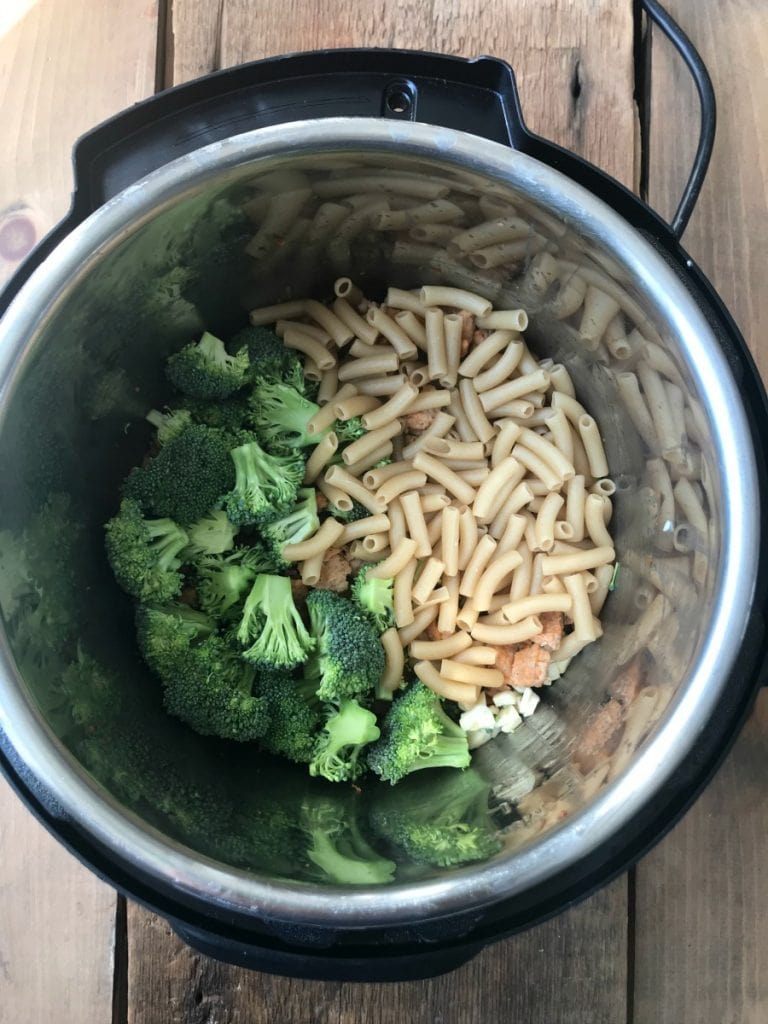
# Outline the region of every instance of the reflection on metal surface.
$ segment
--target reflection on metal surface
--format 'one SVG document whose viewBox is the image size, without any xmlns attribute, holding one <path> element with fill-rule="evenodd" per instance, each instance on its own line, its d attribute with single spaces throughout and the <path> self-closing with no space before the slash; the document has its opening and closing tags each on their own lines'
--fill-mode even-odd
<svg viewBox="0 0 768 1024">
<path fill-rule="evenodd" d="M 19 486 L 3 494 L 0 528 L 20 532 L 50 492 L 70 481 L 74 511 L 87 527 L 81 552 L 94 550 L 120 480 L 144 444 L 135 411 L 163 400 L 163 357 L 203 325 L 224 335 L 244 322 L 247 308 L 306 294 L 325 297 L 334 278 L 347 273 L 371 295 L 388 285 L 409 287 L 437 281 L 477 290 L 502 308 L 525 307 L 532 322 L 526 336 L 539 358 L 550 358 L 572 380 L 575 396 L 600 424 L 615 492 L 612 528 L 621 565 L 616 588 L 605 602 L 602 639 L 572 661 L 563 680 L 545 689 L 540 709 L 512 734 L 499 736 L 477 752 L 475 762 L 493 786 L 491 805 L 507 848 L 486 864 L 451 873 L 407 872 L 383 890 L 345 891 L 302 885 L 303 869 L 286 872 L 296 883 L 269 884 L 275 868 L 263 862 L 253 876 L 230 870 L 222 853 L 202 848 L 188 811 L 113 785 L 117 800 L 105 797 L 49 737 L 28 692 L 46 709 L 46 678 L 18 680 L 9 652 L 0 686 L 0 722 L 21 756 L 82 826 L 159 878 L 230 907 L 253 908 L 286 920 L 364 924 L 428 917 L 484 905 L 521 891 L 583 856 L 619 829 L 676 767 L 713 713 L 740 644 L 753 585 L 756 528 L 754 471 L 739 394 L 712 332 L 693 300 L 657 253 L 604 205 L 556 173 L 493 144 L 417 124 L 328 121 L 258 131 L 185 157 L 112 201 L 63 244 L 22 291 L 0 328 L 2 471 Z M 95 634 L 128 691 L 152 692 L 132 654 L 132 633 L 105 566 L 96 558 L 85 585 L 69 592 L 84 624 L 83 644 Z M 137 724 L 161 730 L 165 757 L 176 771 L 198 756 L 204 764 L 222 764 L 221 753 L 162 719 L 150 698 L 132 706 Z M 92 768 L 109 788 L 111 767 Z M 436 158 L 436 135 L 451 144 Z"/>
</svg>

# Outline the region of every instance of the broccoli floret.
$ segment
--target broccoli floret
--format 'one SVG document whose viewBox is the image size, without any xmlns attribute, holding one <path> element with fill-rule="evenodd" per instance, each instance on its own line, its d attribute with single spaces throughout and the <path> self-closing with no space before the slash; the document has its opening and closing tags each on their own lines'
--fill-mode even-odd
<svg viewBox="0 0 768 1024">
<path fill-rule="evenodd" d="M 231 440 L 225 432 L 202 425 L 194 425 L 174 439 L 163 445 L 158 455 L 145 466 L 134 468 L 124 482 L 124 496 L 138 502 L 143 510 L 161 517 L 169 517 L 184 525 L 193 523 L 219 504 L 222 498 L 233 486 L 235 474 L 230 456 Z"/>
<path fill-rule="evenodd" d="M 280 338 L 269 328 L 262 326 L 250 326 L 243 329 L 233 336 L 230 343 L 233 347 L 247 346 L 252 374 L 279 380 L 295 388 L 304 393 L 304 379 L 301 361 L 295 351 L 286 348 Z"/>
<path fill-rule="evenodd" d="M 340 420 L 336 420 L 333 428 L 337 437 L 340 442 L 350 442 L 356 440 L 366 433 L 366 430 L 362 423 L 361 417 L 353 417 L 345 421 Z"/>
<path fill-rule="evenodd" d="M 182 554 L 188 544 L 188 534 L 170 518 L 145 519 L 137 502 L 125 498 L 121 504 L 119 513 L 106 524 L 106 547 L 108 558 L 118 584 L 131 596 L 145 602 L 166 602 L 181 592 L 182 577 L 179 571 L 183 561 Z"/>
<path fill-rule="evenodd" d="M 368 572 L 376 566 L 369 563 L 360 569 L 354 579 L 351 590 L 352 600 L 364 611 L 370 616 L 377 629 L 378 633 L 382 633 L 394 625 L 394 612 L 393 579 L 368 579 Z"/>
<path fill-rule="evenodd" d="M 353 699 L 343 699 L 338 710 L 331 714 L 317 740 L 309 769 L 310 775 L 315 776 L 319 775 L 332 782 L 352 781 L 360 776 L 366 769 L 365 760 L 361 758 L 363 748 L 377 740 L 380 734 L 374 713 L 362 707 Z"/>
<path fill-rule="evenodd" d="M 168 409 L 164 412 L 153 409 L 146 415 L 145 419 L 157 429 L 157 440 L 161 446 L 176 438 L 193 424 L 192 413 L 187 409 L 172 410 Z"/>
<path fill-rule="evenodd" d="M 256 380 L 250 399 L 251 422 L 260 442 L 273 452 L 282 453 L 317 444 L 328 431 L 323 431 L 313 434 L 307 432 L 307 423 L 319 410 L 319 406 L 307 400 L 297 389 L 279 381 L 264 376 Z"/>
<path fill-rule="evenodd" d="M 312 487 L 300 489 L 297 494 L 297 502 L 291 512 L 284 516 L 262 526 L 261 533 L 278 568 L 287 568 L 289 564 L 283 557 L 283 548 L 288 544 L 298 543 L 314 534 L 319 529 L 319 520 L 317 512 L 316 491 Z"/>
<path fill-rule="evenodd" d="M 230 432 L 235 432 L 241 429 L 246 425 L 250 412 L 247 396 L 241 393 L 219 401 L 208 401 L 197 399 L 188 399 L 185 404 L 195 421 Z"/>
<path fill-rule="evenodd" d="M 260 521 L 267 522 L 286 513 L 294 501 L 304 474 L 304 463 L 301 456 L 273 456 L 264 451 L 256 441 L 251 441 L 233 449 L 231 455 L 235 473 L 235 486 L 225 498 L 225 508 L 231 521 L 239 525 L 249 525 Z"/>
<path fill-rule="evenodd" d="M 448 717 L 437 695 L 420 682 L 413 682 L 400 697 L 394 701 L 383 722 L 381 739 L 371 748 L 368 758 L 369 767 L 382 779 L 394 784 L 410 773 L 421 769 L 442 767 L 463 768 L 469 766 L 470 760 L 467 737 L 460 727 Z"/>
<path fill-rule="evenodd" d="M 176 607 L 163 609 L 145 607 L 138 610 L 137 631 L 140 648 L 147 662 L 162 681 L 166 710 L 200 734 L 244 742 L 253 741 L 263 735 L 269 725 L 264 704 L 252 694 L 255 675 L 254 669 L 240 659 L 236 650 L 223 638 L 210 631 L 210 621 L 206 616 Z"/>
<path fill-rule="evenodd" d="M 293 601 L 290 579 L 284 576 L 258 575 L 245 602 L 242 618 L 236 634 L 239 641 L 246 648 L 242 656 L 251 663 L 266 668 L 291 668 L 304 662 L 316 644 L 306 629 Z"/>
<path fill-rule="evenodd" d="M 354 522 L 367 517 L 371 515 L 370 511 L 357 501 L 353 499 L 352 508 L 348 511 L 343 511 L 334 506 L 330 506 L 329 510 L 332 516 L 337 519 L 344 522 Z"/>
<path fill-rule="evenodd" d="M 490 857 L 501 849 L 502 844 L 497 835 L 488 808 L 490 786 L 475 770 L 469 769 L 408 778 L 395 789 L 375 793 L 370 822 L 377 834 L 401 850 L 413 862 L 442 867 L 449 867 Z"/>
<path fill-rule="evenodd" d="M 312 758 L 318 733 L 325 722 L 321 704 L 303 680 L 294 678 L 286 671 L 264 671 L 259 673 L 256 689 L 258 696 L 263 700 L 270 723 L 269 728 L 260 741 L 260 746 L 269 753 L 279 755 L 299 763 L 308 763 Z"/>
<path fill-rule="evenodd" d="M 310 617 L 312 634 L 317 638 L 317 651 L 307 666 L 307 678 L 316 680 L 318 696 L 323 700 L 339 702 L 345 698 L 371 698 L 384 670 L 384 652 L 375 629 L 367 615 L 351 601 L 329 590 L 314 590 L 308 595 L 307 602 Z"/>
<path fill-rule="evenodd" d="M 189 647 L 192 642 L 205 639 L 214 634 L 215 622 L 211 617 L 182 603 L 160 607 L 151 605 L 140 605 L 136 611 L 136 625 L 139 647 L 146 662 L 158 675 L 162 675 L 162 670 Z"/>
<path fill-rule="evenodd" d="M 242 347 L 235 356 L 228 354 L 222 340 L 206 331 L 198 342 L 188 344 L 168 359 L 166 369 L 169 380 L 182 393 L 199 399 L 225 399 L 246 384 L 250 365 L 247 347 Z"/>
<path fill-rule="evenodd" d="M 384 884 L 393 880 L 396 864 L 380 855 L 363 837 L 357 819 L 359 813 L 350 800 L 336 799 L 313 794 L 312 799 L 305 800 L 302 807 L 301 822 L 309 837 L 308 858 L 323 874 L 324 878 L 338 884 L 357 885 L 371 885 Z"/>
<path fill-rule="evenodd" d="M 232 608 L 240 602 L 262 568 L 250 566 L 248 558 L 251 549 L 240 549 L 228 555 L 213 555 L 201 558 L 195 565 L 197 597 L 202 610 L 217 619 L 224 619 Z"/>
<path fill-rule="evenodd" d="M 234 547 L 234 541 L 238 528 L 231 523 L 224 511 L 219 510 L 210 512 L 188 528 L 189 545 L 186 555 L 191 558 L 203 555 L 218 555 L 230 550 Z"/>
</svg>

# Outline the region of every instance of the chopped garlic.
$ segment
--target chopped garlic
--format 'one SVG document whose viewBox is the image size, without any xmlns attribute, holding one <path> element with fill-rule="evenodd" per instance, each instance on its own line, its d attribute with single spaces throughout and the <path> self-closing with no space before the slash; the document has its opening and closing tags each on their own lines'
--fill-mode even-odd
<svg viewBox="0 0 768 1024">
<path fill-rule="evenodd" d="M 540 698 L 532 688 L 526 688 L 523 692 L 519 700 L 518 706 L 518 710 L 523 719 L 532 715 L 540 701 Z"/>
<path fill-rule="evenodd" d="M 506 690 L 498 693 L 493 696 L 493 703 L 498 709 L 512 705 L 516 705 L 519 699 L 518 694 L 511 690 Z"/>
<path fill-rule="evenodd" d="M 502 708 L 497 718 L 497 723 L 502 733 L 511 733 L 522 724 L 522 719 L 516 708 L 512 704 Z"/>
<path fill-rule="evenodd" d="M 460 716 L 459 723 L 462 730 L 469 733 L 479 730 L 488 730 L 492 733 L 495 727 L 496 723 L 492 710 L 483 702 L 480 702 Z"/>
</svg>

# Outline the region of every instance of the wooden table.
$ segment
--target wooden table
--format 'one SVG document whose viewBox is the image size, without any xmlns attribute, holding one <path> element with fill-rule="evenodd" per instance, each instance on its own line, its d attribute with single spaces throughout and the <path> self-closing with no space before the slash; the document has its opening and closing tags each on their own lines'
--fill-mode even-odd
<svg viewBox="0 0 768 1024">
<path fill-rule="evenodd" d="M 688 816 L 639 866 L 578 907 L 523 936 L 496 945 L 454 974 L 433 981 L 382 986 L 290 981 L 246 973 L 200 957 L 174 938 L 163 921 L 120 898 L 76 863 L 38 826 L 0 781 L 0 1024 L 124 1024 L 305 1024 L 495 1024 L 501 1020 L 538 1024 L 760 1024 L 768 1023 L 768 891 L 764 882 L 768 813 L 768 700 L 764 696 L 724 767 Z M 525 113 L 531 127 L 591 159 L 634 187 L 643 150 L 648 153 L 647 197 L 662 213 L 671 213 L 690 163 L 698 116 L 692 87 L 666 44 L 654 36 L 651 103 L 639 111 L 633 99 L 636 66 L 648 44 L 637 36 L 633 0 L 443 0 L 378 4 L 350 0 L 4 0 L 0 6 L 0 282 L 32 241 L 64 214 L 71 185 L 69 151 L 76 136 L 101 119 L 156 90 L 218 68 L 275 53 L 326 46 L 373 45 L 435 49 L 468 55 L 490 53 L 508 59 L 517 69 Z M 720 128 L 710 175 L 686 236 L 687 248 L 709 273 L 745 333 L 763 373 L 768 373 L 768 295 L 763 281 L 768 260 L 768 6 L 764 0 L 667 0 L 667 6 L 697 43 L 712 72 L 719 102 Z"/>
</svg>

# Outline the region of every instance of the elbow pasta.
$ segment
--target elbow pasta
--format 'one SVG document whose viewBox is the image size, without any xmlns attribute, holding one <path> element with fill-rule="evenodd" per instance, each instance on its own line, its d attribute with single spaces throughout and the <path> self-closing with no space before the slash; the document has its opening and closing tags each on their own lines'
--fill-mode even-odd
<svg viewBox="0 0 768 1024">
<path fill-rule="evenodd" d="M 468 289 L 426 285 L 416 292 L 390 287 L 381 306 L 367 300 L 348 278 L 342 278 L 330 308 L 310 299 L 252 312 L 251 323 L 268 324 L 279 318 L 283 342 L 311 359 L 319 371 L 322 404 L 308 427 L 320 439 L 308 458 L 304 483 L 322 490 L 330 504 L 315 535 L 283 549 L 285 560 L 297 563 L 304 583 L 317 586 L 328 551 L 344 545 L 361 563 L 371 562 L 368 579 L 393 580 L 394 626 L 380 635 L 386 663 L 380 691 L 388 694 L 400 687 L 408 656 L 416 677 L 441 697 L 471 708 L 488 691 L 514 685 L 497 652 L 533 644 L 548 625 L 547 615 L 560 616 L 565 652 L 576 651 L 600 635 L 598 616 L 611 584 L 614 546 L 610 528 L 612 482 L 598 426 L 575 396 L 568 370 L 550 360 L 536 361 L 520 334 L 529 326 L 525 309 L 493 309 L 490 301 Z M 584 346 L 599 343 L 617 313 L 616 303 L 596 287 L 570 275 L 556 310 L 563 316 L 576 293 L 586 296 L 581 335 Z M 513 214 L 498 220 L 503 235 L 495 237 L 492 219 L 484 231 L 452 229 L 450 245 L 466 255 L 514 242 L 521 218 Z M 674 389 L 658 387 L 644 429 L 666 414 L 663 452 L 685 427 L 678 394 Z M 382 231 L 423 222 L 422 212 L 452 213 L 439 196 L 423 196 L 423 207 L 381 209 L 375 215 Z M 706 516 L 696 488 L 677 474 L 669 484 L 671 499 L 686 509 L 689 532 L 706 530 Z M 366 509 L 367 516 L 344 524 L 333 514 L 351 510 L 355 501 Z M 662 360 L 655 353 L 640 372 L 660 379 Z M 363 432 L 353 440 L 342 441 L 347 423 L 359 417 Z M 342 180 L 327 197 L 342 196 Z M 540 260 L 542 271 L 556 260 Z"/>
<path fill-rule="evenodd" d="M 672 610 L 671 586 L 700 586 L 716 566 L 707 553 L 716 544 L 715 491 L 703 452 L 710 429 L 702 407 L 687 393 L 686 382 L 654 326 L 608 264 L 574 249 L 564 224 L 522 199 L 490 192 L 476 197 L 463 182 L 402 172 L 384 174 L 353 162 L 316 181 L 304 175 L 281 185 L 282 192 L 257 194 L 247 203 L 255 234 L 247 251 L 261 262 L 277 243 L 298 262 L 344 259 L 337 273 L 348 273 L 353 238 L 373 233 L 374 247 L 390 246 L 398 286 L 424 268 L 413 288 L 391 286 L 370 301 L 349 277 L 338 278 L 330 304 L 301 298 L 251 311 L 251 324 L 269 326 L 303 357 L 305 377 L 319 382 L 319 412 L 310 425 L 320 442 L 309 450 L 304 482 L 328 498 L 321 520 L 365 506 L 366 519 L 348 522 L 328 550 L 354 544 L 361 558 L 379 559 L 394 576 L 396 628 L 386 633 L 387 688 L 396 688 L 405 646 L 426 686 L 466 707 L 485 699 L 490 677 L 466 677 L 457 664 L 501 672 L 498 647 L 532 643 L 552 615 L 562 616 L 565 634 L 552 659 L 556 679 L 573 655 L 600 636 L 599 615 L 615 583 L 613 502 L 622 502 L 620 522 L 636 528 L 653 557 L 634 598 L 650 617 Z M 616 401 L 626 412 L 622 442 L 604 447 L 601 432 L 615 429 L 598 406 L 585 408 L 580 390 L 593 370 L 595 382 L 606 369 L 606 402 Z M 531 309 L 562 322 L 554 360 L 538 360 L 524 339 Z M 621 453 L 625 466 L 636 454 L 647 462 L 629 484 L 609 478 L 614 453 Z M 314 586 L 321 574 L 323 554 L 311 549 L 297 563 L 304 581 Z M 341 426 L 359 416 L 367 432 L 350 444 Z M 508 621 L 504 612 L 536 599 L 520 621 Z M 455 652 L 428 647 L 445 639 L 460 644 Z M 633 627 L 633 642 L 642 646 L 641 630 Z"/>
</svg>

